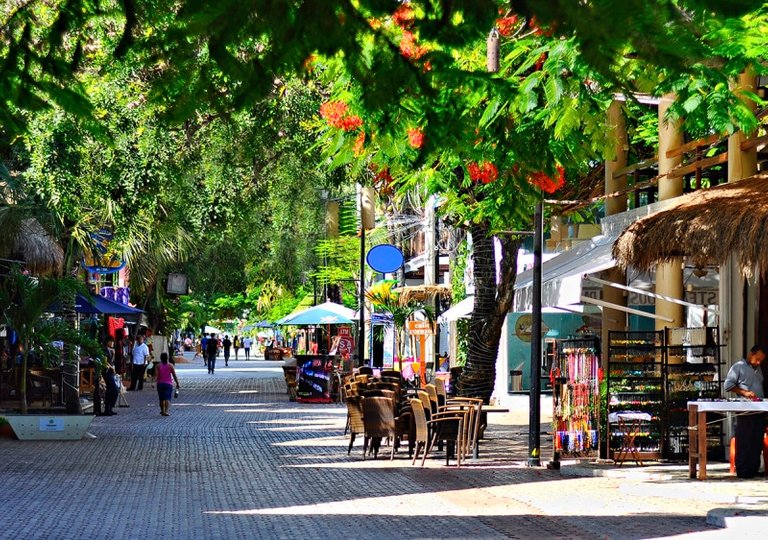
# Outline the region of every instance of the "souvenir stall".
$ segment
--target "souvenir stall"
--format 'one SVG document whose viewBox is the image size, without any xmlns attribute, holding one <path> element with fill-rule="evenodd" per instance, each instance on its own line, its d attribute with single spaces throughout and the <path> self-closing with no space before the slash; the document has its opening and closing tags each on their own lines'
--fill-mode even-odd
<svg viewBox="0 0 768 540">
<path fill-rule="evenodd" d="M 335 354 L 304 354 L 296 356 L 296 398 L 298 402 L 328 403 L 332 402 L 335 393 L 334 385 L 337 380 L 335 375 L 342 357 Z M 282 326 L 297 326 L 311 328 L 324 328 L 328 338 L 328 342 L 323 344 L 325 351 L 331 351 L 334 344 L 331 335 L 331 327 L 337 328 L 336 335 L 342 335 L 338 329 L 341 326 L 354 324 L 353 320 L 342 313 L 342 310 L 352 311 L 339 305 L 330 305 L 326 303 L 286 317 L 275 323 Z M 346 351 L 349 341 L 345 338 L 336 341 L 336 349 L 339 353 L 342 340 Z M 343 336 L 351 336 L 351 332 L 346 332 Z M 307 337 L 311 336 L 312 332 L 307 332 Z"/>
<path fill-rule="evenodd" d="M 557 353 L 552 360 L 550 371 L 550 380 L 553 391 L 553 415 L 554 461 L 558 462 L 561 457 L 581 458 L 580 457 L 597 457 L 599 446 L 600 386 L 600 343 L 597 337 L 557 340 Z"/>
</svg>

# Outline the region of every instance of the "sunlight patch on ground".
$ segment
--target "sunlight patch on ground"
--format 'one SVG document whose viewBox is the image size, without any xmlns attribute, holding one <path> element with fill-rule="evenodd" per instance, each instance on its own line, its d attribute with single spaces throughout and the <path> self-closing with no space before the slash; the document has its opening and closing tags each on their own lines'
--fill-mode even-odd
<svg viewBox="0 0 768 540">
<path fill-rule="evenodd" d="M 252 424 L 275 424 L 298 425 L 316 425 L 320 424 L 325 425 L 340 425 L 342 429 L 344 426 L 338 423 L 339 418 L 317 418 L 312 420 L 300 419 L 284 419 L 262 420 L 248 422 Z"/>
<path fill-rule="evenodd" d="M 330 436 L 328 437 L 322 437 L 298 439 L 293 441 L 289 441 L 273 443 L 273 447 L 313 447 L 318 446 L 339 447 L 340 451 L 343 449 L 339 446 L 339 441 L 338 437 Z M 293 430 L 300 431 L 299 429 L 291 428 Z M 284 429 L 279 431 L 285 431 Z M 343 452 L 346 452 L 345 448 Z"/>
<path fill-rule="evenodd" d="M 518 504 L 514 501 L 507 500 L 489 500 L 483 497 L 476 505 L 465 508 L 467 499 L 479 498 L 476 490 L 448 491 L 428 492 L 399 495 L 381 496 L 275 508 L 261 508 L 242 510 L 232 510 L 208 511 L 207 514 L 248 515 L 350 515 L 371 516 L 432 516 L 436 517 L 461 516 L 530 515 L 532 510 L 529 506 Z M 504 489 L 508 491 L 516 487 L 511 485 L 505 485 Z M 442 531 L 440 536 L 447 531 Z"/>
</svg>

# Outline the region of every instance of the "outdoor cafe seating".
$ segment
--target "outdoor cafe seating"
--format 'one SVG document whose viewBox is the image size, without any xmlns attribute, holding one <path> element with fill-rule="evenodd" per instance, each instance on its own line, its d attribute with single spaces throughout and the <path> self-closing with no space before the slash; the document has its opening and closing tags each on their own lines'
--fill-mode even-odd
<svg viewBox="0 0 768 540">
<path fill-rule="evenodd" d="M 435 448 L 439 451 L 445 448 L 446 465 L 454 458 L 458 467 L 470 454 L 477 455 L 478 439 L 482 436 L 483 400 L 474 398 L 447 398 L 442 381 L 427 385 L 424 390 L 404 391 L 400 385 L 390 381 L 382 382 L 371 375 L 347 376 L 344 382 L 344 394 L 348 411 L 345 433 L 349 431 L 350 441 L 348 449 L 349 455 L 358 435 L 364 435 L 363 458 L 370 454 L 377 458 L 383 440 L 387 440 L 391 446 L 390 455 L 391 460 L 404 440 L 408 441 L 409 457 L 413 457 L 412 465 L 421 456 L 423 466 L 427 457 Z"/>
</svg>

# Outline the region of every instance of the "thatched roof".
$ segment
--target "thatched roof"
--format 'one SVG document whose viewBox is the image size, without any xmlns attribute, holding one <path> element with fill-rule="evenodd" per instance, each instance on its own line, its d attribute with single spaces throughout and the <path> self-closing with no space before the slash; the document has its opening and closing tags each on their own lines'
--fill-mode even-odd
<svg viewBox="0 0 768 540">
<path fill-rule="evenodd" d="M 731 254 L 735 255 L 743 274 L 748 277 L 756 273 L 768 274 L 768 174 L 762 174 L 708 189 L 704 189 L 682 196 L 675 207 L 640 219 L 625 230 L 614 244 L 613 255 L 620 267 L 625 268 L 630 266 L 642 270 L 649 270 L 658 263 L 668 261 L 675 257 L 685 257 L 688 263 L 700 266 L 724 264 Z"/>
<path fill-rule="evenodd" d="M 59 271 L 63 264 L 64 254 L 62 249 L 50 236 L 36 219 L 29 218 L 21 221 L 13 238 L 13 254 L 25 263 L 25 267 L 34 274 L 46 274 Z"/>
<path fill-rule="evenodd" d="M 401 301 L 406 303 L 412 300 L 422 301 L 439 296 L 445 298 L 450 298 L 451 294 L 451 288 L 447 285 L 419 285 L 417 286 L 408 286 L 395 288 L 393 292 L 399 293 Z"/>
</svg>

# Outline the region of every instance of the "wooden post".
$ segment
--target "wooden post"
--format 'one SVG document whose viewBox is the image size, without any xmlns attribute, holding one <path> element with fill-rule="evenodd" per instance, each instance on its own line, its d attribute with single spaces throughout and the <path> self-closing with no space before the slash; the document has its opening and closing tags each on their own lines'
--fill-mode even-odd
<svg viewBox="0 0 768 540">
<path fill-rule="evenodd" d="M 627 176 L 623 175 L 616 177 L 615 172 L 626 167 L 627 163 L 628 144 L 627 139 L 626 124 L 620 101 L 613 101 L 607 112 L 607 120 L 609 127 L 613 129 L 616 142 L 613 156 L 606 156 L 605 165 L 605 194 L 623 190 L 627 187 Z M 608 357 L 608 333 L 612 330 L 625 330 L 627 325 L 627 316 L 625 312 L 605 307 L 602 312 L 601 339 L 601 348 L 602 368 L 606 370 Z M 627 307 L 627 297 L 621 289 L 604 285 L 602 289 L 602 299 L 607 302 L 621 306 Z M 606 198 L 605 209 L 606 216 L 621 213 L 627 211 L 627 195 L 623 195 L 616 197 Z M 625 272 L 615 266 L 607 271 L 602 276 L 604 280 L 626 285 L 626 277 Z"/>
<path fill-rule="evenodd" d="M 664 175 L 681 163 L 682 155 L 667 158 L 667 153 L 683 144 L 683 136 L 678 122 L 667 121 L 666 114 L 674 98 L 671 94 L 662 98 L 658 107 L 659 133 L 659 146 L 658 150 L 659 160 L 659 174 Z M 681 257 L 677 257 L 666 263 L 661 263 L 656 266 L 655 291 L 658 294 L 684 300 L 683 261 Z M 663 330 L 666 326 L 675 327 L 685 326 L 685 322 L 683 306 L 657 299 L 655 303 L 655 313 L 673 320 L 669 323 L 659 319 L 656 320 L 656 330 Z M 665 200 L 677 197 L 683 194 L 683 177 L 661 177 L 659 181 L 659 200 Z"/>
</svg>

